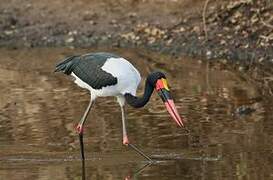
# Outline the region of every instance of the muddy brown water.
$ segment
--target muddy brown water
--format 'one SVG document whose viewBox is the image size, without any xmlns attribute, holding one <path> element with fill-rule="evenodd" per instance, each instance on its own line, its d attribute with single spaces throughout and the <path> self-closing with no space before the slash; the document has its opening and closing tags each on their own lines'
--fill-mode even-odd
<svg viewBox="0 0 273 180">
<path fill-rule="evenodd" d="M 166 73 L 179 112 L 187 121 L 188 132 L 176 126 L 167 113 L 159 97 L 154 93 L 150 102 L 142 109 L 127 108 L 128 130 L 130 140 L 148 154 L 157 158 L 157 163 L 141 168 L 147 164 L 146 160 L 131 150 L 123 146 L 121 142 L 121 113 L 115 99 L 111 97 L 97 99 L 85 126 L 86 179 L 147 179 L 151 180 L 176 179 L 269 179 L 273 178 L 273 140 L 272 103 L 263 100 L 254 84 L 250 83 L 235 73 L 220 66 L 185 58 L 175 58 L 139 50 L 117 49 L 64 49 L 60 48 L 50 49 L 41 48 L 17 50 L 1 49 L 0 68 L 0 179 L 14 180 L 42 179 L 82 179 L 82 171 L 78 138 L 75 132 L 75 126 L 86 108 L 89 98 L 88 92 L 78 87 L 66 76 L 60 73 L 53 73 L 55 64 L 66 55 L 96 51 L 108 51 L 117 53 L 129 59 L 140 71 L 144 79 L 151 70 L 160 69 Z M 246 107 L 254 111 L 238 113 L 239 107 Z M 137 93 L 142 94 L 143 86 L 143 81 Z"/>
</svg>

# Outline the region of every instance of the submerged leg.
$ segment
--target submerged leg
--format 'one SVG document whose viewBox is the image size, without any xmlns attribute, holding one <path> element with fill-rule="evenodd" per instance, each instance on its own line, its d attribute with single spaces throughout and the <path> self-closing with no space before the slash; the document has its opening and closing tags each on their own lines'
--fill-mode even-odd
<svg viewBox="0 0 273 180">
<path fill-rule="evenodd" d="M 86 175 L 84 174 L 86 174 L 85 165 L 85 161 L 83 158 L 82 163 L 82 180 L 85 180 L 86 179 Z"/>
<path fill-rule="evenodd" d="M 138 153 L 149 161 L 151 161 L 153 160 L 138 148 L 134 145 L 130 143 L 127 135 L 126 123 L 124 109 L 124 105 L 120 103 L 121 110 L 122 114 L 122 126 L 123 140 L 123 144 L 129 147 L 130 147 Z"/>
<path fill-rule="evenodd" d="M 79 133 L 79 137 L 80 145 L 81 156 L 82 160 L 85 160 L 84 150 L 83 137 L 83 133 Z"/>
<path fill-rule="evenodd" d="M 80 143 L 81 155 L 83 161 L 85 159 L 84 152 L 83 134 L 83 127 L 89 113 L 92 106 L 93 102 L 91 99 L 86 110 L 84 113 L 83 117 L 81 119 L 76 128 L 79 135 L 79 139 Z"/>
</svg>

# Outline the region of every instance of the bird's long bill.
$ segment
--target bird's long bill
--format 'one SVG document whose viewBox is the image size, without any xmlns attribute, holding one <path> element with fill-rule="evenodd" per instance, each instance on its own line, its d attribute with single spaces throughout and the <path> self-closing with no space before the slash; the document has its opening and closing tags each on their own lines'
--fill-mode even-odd
<svg viewBox="0 0 273 180">
<path fill-rule="evenodd" d="M 170 91 L 168 87 L 167 82 L 165 78 L 160 78 L 162 79 L 157 80 L 156 85 L 156 89 L 158 93 L 165 105 L 168 111 L 177 124 L 181 127 L 184 126 L 181 118 L 178 112 L 173 100 L 171 96 Z"/>
</svg>

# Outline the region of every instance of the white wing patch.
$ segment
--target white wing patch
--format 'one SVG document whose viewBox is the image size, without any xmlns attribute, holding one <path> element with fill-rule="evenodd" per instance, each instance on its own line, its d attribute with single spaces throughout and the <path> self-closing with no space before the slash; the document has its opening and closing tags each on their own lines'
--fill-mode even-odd
<svg viewBox="0 0 273 180">
<path fill-rule="evenodd" d="M 118 79 L 118 82 L 116 86 L 117 90 L 120 94 L 130 93 L 134 95 L 136 94 L 136 91 L 139 84 L 141 80 L 140 74 L 130 62 L 123 58 L 109 58 L 102 67 L 103 70 L 111 74 Z"/>
</svg>

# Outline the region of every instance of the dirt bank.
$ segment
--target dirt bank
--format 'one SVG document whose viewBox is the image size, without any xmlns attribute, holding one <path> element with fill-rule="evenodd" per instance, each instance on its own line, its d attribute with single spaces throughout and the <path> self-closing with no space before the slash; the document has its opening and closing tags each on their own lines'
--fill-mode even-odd
<svg viewBox="0 0 273 180">
<path fill-rule="evenodd" d="M 119 47 L 138 47 L 176 55 L 187 55 L 200 57 L 208 59 L 224 59 L 223 63 L 230 62 L 238 65 L 239 71 L 247 71 L 250 75 L 261 71 L 266 73 L 262 75 L 268 85 L 272 86 L 273 44 L 273 2 L 269 0 L 256 0 L 224 1 L 226 0 L 209 1 L 201 0 L 195 1 L 185 0 L 181 1 L 177 0 L 168 1 L 160 0 L 104 0 L 100 1 L 94 0 L 50 0 L 46 1 L 26 0 L 2 0 L 0 6 L 0 47 L 22 47 L 59 46 L 82 47 L 102 46 Z"/>
</svg>

